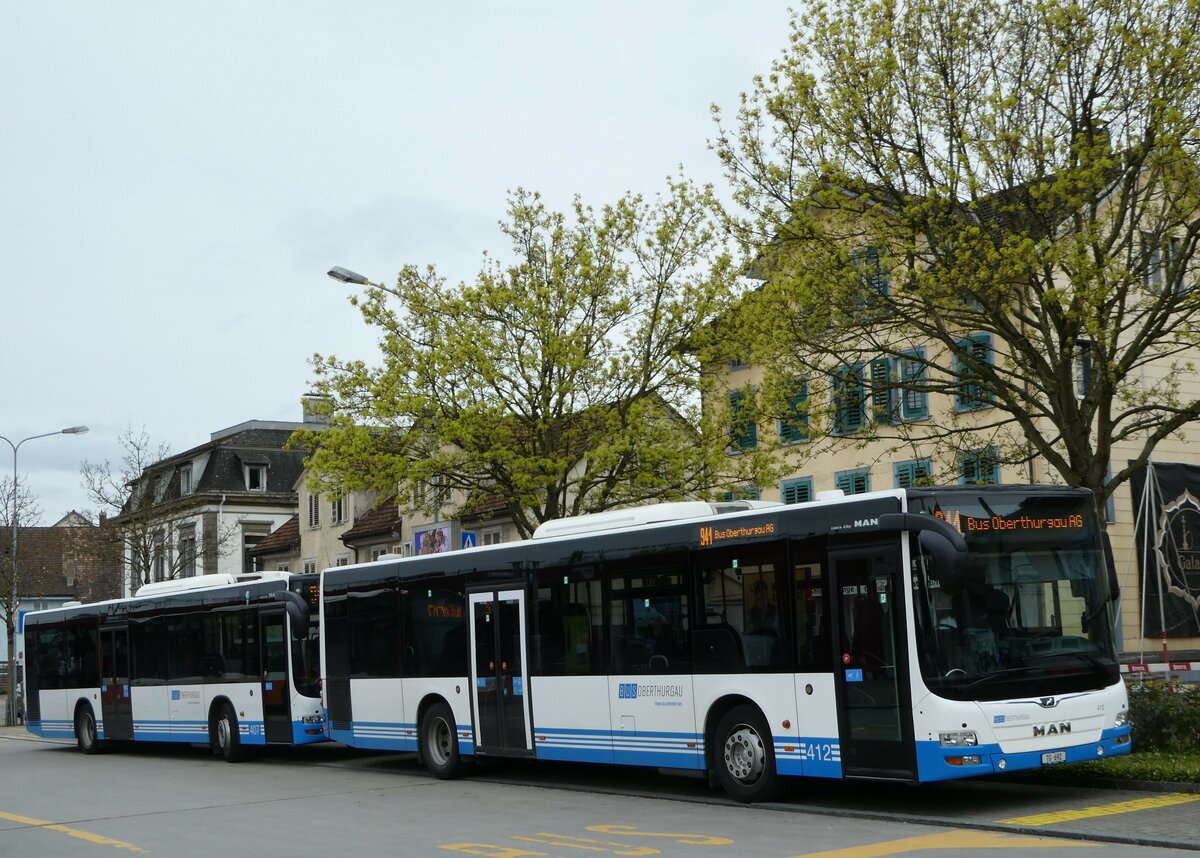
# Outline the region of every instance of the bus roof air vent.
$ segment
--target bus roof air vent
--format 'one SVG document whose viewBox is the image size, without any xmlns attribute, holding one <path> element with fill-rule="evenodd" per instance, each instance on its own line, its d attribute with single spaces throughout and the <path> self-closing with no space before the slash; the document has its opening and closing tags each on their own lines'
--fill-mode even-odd
<svg viewBox="0 0 1200 858">
<path fill-rule="evenodd" d="M 543 539 L 562 536 L 585 534 L 666 522 L 708 517 L 718 514 L 779 505 L 771 502 L 747 501 L 738 501 L 716 504 L 700 501 L 681 501 L 630 507 L 548 521 L 541 524 L 534 532 L 532 539 Z"/>
<path fill-rule="evenodd" d="M 238 583 L 236 576 L 226 573 L 221 573 L 155 582 L 144 585 L 135 592 L 135 597 L 153 596 L 179 592 L 225 586 Z"/>
</svg>

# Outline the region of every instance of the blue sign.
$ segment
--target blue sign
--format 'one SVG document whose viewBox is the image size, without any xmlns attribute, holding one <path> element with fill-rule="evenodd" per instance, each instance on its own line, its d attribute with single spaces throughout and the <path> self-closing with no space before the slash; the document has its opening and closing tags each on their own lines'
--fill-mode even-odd
<svg viewBox="0 0 1200 858">
<path fill-rule="evenodd" d="M 845 682 L 863 682 L 864 680 L 862 669 L 845 669 Z"/>
<path fill-rule="evenodd" d="M 27 611 L 23 610 L 18 610 L 17 628 L 16 630 L 18 634 L 23 634 L 23 621 Z"/>
<path fill-rule="evenodd" d="M 523 696 L 523 676 L 512 676 L 513 691 L 513 695 L 518 697 Z"/>
<path fill-rule="evenodd" d="M 475 532 L 467 531 L 461 531 L 461 548 L 464 549 L 477 547 L 477 535 Z"/>
<path fill-rule="evenodd" d="M 181 699 L 181 690 L 171 690 L 171 700 L 176 701 Z"/>
</svg>

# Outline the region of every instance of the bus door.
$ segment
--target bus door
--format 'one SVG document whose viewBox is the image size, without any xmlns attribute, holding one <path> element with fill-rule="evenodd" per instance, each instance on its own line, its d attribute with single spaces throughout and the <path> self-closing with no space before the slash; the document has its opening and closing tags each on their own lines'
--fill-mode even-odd
<svg viewBox="0 0 1200 858">
<path fill-rule="evenodd" d="M 527 608 L 525 590 L 516 589 L 469 594 L 470 615 L 471 681 L 475 690 L 474 701 L 476 716 L 476 746 L 479 752 L 521 756 L 533 753 L 528 675 L 525 668 L 527 648 Z"/>
<path fill-rule="evenodd" d="M 101 714 L 104 726 L 104 739 L 109 740 L 133 740 L 133 730 L 129 666 L 130 662 L 129 636 L 128 627 L 101 629 L 102 668 L 101 673 Z"/>
<path fill-rule="evenodd" d="M 288 680 L 288 643 L 284 612 L 280 610 L 261 611 L 259 616 L 260 628 L 262 681 L 261 686 L 265 739 L 269 743 L 292 743 L 294 739 L 292 726 L 290 684 Z"/>
<path fill-rule="evenodd" d="M 903 602 L 905 591 L 901 570 L 899 541 L 893 539 L 874 543 L 830 550 L 831 582 L 835 605 L 836 676 L 842 768 L 845 776 L 910 779 L 915 775 L 914 745 L 907 676 Z"/>
</svg>

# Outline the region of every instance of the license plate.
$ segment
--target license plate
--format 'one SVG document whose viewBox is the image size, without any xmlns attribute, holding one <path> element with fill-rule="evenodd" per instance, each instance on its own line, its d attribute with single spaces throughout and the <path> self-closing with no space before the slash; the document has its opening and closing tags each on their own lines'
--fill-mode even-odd
<svg viewBox="0 0 1200 858">
<path fill-rule="evenodd" d="M 1042 754 L 1041 758 L 1042 765 L 1051 765 L 1065 763 L 1067 756 L 1065 751 L 1059 751 Z"/>
</svg>

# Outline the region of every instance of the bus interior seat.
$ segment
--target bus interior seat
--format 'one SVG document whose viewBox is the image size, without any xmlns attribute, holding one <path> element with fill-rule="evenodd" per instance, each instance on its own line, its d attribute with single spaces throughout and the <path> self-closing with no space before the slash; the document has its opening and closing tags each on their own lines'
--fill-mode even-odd
<svg viewBox="0 0 1200 858">
<path fill-rule="evenodd" d="M 728 624 L 717 624 L 697 627 L 692 634 L 697 669 L 704 668 L 716 672 L 737 672 L 745 669 L 745 661 L 740 640 L 736 629 Z"/>
</svg>

